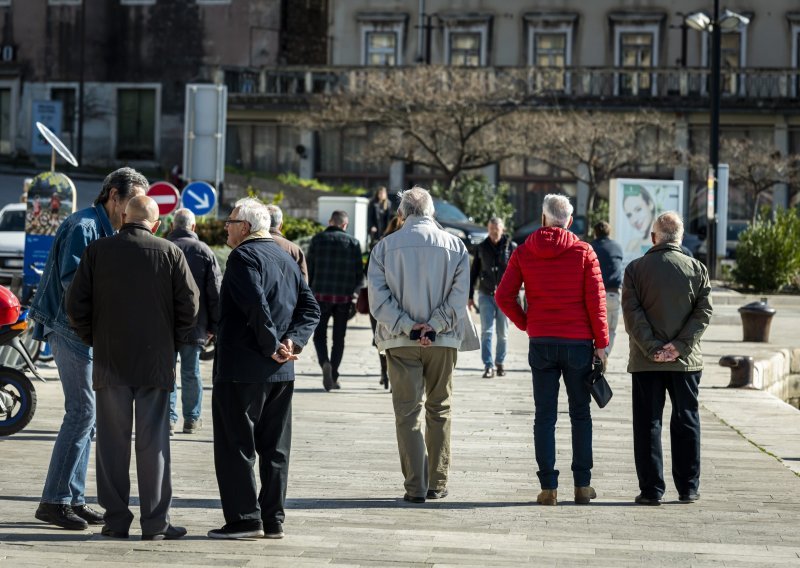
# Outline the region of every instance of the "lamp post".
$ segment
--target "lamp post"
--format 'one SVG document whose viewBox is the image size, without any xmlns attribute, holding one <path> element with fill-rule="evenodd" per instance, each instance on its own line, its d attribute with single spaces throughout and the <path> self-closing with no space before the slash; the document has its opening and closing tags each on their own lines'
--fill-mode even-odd
<svg viewBox="0 0 800 568">
<path fill-rule="evenodd" d="M 720 106 L 721 95 L 720 91 L 721 73 L 721 34 L 723 30 L 734 30 L 749 23 L 749 18 L 726 9 L 720 16 L 719 0 L 714 0 L 713 15 L 709 16 L 703 12 L 691 13 L 685 16 L 685 24 L 696 31 L 711 32 L 711 46 L 710 109 L 711 114 L 707 202 L 708 229 L 707 234 L 707 265 L 711 279 L 716 279 L 716 245 L 717 213 L 716 198 L 718 187 L 719 151 L 720 142 L 719 138 Z"/>
</svg>

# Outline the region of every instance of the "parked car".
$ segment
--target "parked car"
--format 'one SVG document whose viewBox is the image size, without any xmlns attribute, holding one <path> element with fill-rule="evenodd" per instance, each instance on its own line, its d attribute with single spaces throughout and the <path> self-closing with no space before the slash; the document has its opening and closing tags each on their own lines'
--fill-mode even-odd
<svg viewBox="0 0 800 568">
<path fill-rule="evenodd" d="M 25 240 L 25 225 L 26 203 L 11 203 L 0 209 L 0 283 L 9 284 L 14 276 L 21 276 L 23 271 Z"/>
<path fill-rule="evenodd" d="M 735 255 L 738 244 L 739 236 L 751 223 L 747 220 L 729 220 L 727 224 L 725 258 L 731 259 L 735 259 Z M 704 240 L 695 255 L 696 258 L 704 259 L 707 254 L 707 240 Z"/>
<path fill-rule="evenodd" d="M 470 253 L 474 252 L 475 247 L 486 239 L 488 235 L 487 228 L 475 223 L 462 211 L 454 205 L 446 201 L 439 199 L 434 199 L 435 217 L 438 223 L 448 232 L 456 236 L 462 240 Z"/>
<path fill-rule="evenodd" d="M 541 220 L 539 219 L 527 223 L 515 230 L 512 237 L 512 240 L 519 245 L 525 241 L 529 235 L 533 233 L 541 227 Z M 586 234 L 587 226 L 587 220 L 585 216 L 579 215 L 573 217 L 573 222 L 569 229 L 571 231 L 580 237 L 582 237 Z"/>
</svg>

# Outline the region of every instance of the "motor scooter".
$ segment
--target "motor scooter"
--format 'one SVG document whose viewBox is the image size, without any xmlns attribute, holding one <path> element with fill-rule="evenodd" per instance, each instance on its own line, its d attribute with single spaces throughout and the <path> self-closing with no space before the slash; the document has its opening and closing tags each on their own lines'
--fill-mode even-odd
<svg viewBox="0 0 800 568">
<path fill-rule="evenodd" d="M 29 371 L 42 382 L 47 382 L 39 373 L 27 349 L 19 337 L 28 327 L 27 310 L 22 310 L 16 323 L 0 326 L 0 346 L 7 346 L 15 350 L 19 355 L 22 361 L 22 370 L 4 365 L 0 365 L 0 436 L 8 436 L 20 431 L 29 424 L 36 410 L 37 400 L 36 392 L 32 383 L 24 371 Z"/>
</svg>

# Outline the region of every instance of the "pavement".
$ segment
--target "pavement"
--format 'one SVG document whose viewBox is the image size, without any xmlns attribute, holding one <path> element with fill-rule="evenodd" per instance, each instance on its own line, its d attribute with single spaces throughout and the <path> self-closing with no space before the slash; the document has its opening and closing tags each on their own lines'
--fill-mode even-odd
<svg viewBox="0 0 800 568">
<path fill-rule="evenodd" d="M 663 507 L 644 507 L 632 503 L 638 491 L 632 452 L 630 378 L 625 372 L 628 341 L 621 324 L 608 375 L 615 397 L 605 409 L 592 408 L 594 423 L 593 483 L 599 497 L 588 506 L 573 505 L 570 470 L 570 434 L 565 393 L 562 388 L 557 436 L 558 466 L 562 470 L 559 507 L 536 506 L 538 487 L 532 437 L 533 405 L 525 334 L 512 330 L 505 378 L 482 379 L 479 352 L 460 353 L 454 381 L 452 459 L 448 498 L 419 505 L 404 503 L 390 396 L 378 383 L 379 366 L 366 316 L 357 316 L 349 327 L 340 391 L 326 392 L 310 345 L 299 362 L 294 404 L 293 443 L 284 540 L 211 541 L 205 533 L 223 523 L 214 473 L 210 409 L 210 380 L 205 381 L 204 429 L 196 435 L 176 434 L 172 440 L 174 498 L 171 521 L 187 527 L 189 535 L 179 541 L 142 542 L 134 520 L 131 540 L 110 540 L 99 535 L 99 528 L 74 532 L 49 527 L 33 519 L 62 412 L 63 399 L 58 381 L 36 384 L 39 406 L 32 423 L 22 433 L 0 440 L 0 564 L 28 566 L 100 565 L 175 566 L 567 566 L 696 566 L 701 567 L 800 566 L 800 412 L 763 391 L 726 389 L 730 370 L 717 366 L 720 355 L 764 353 L 797 343 L 800 302 L 780 306 L 773 325 L 770 345 L 741 343 L 741 327 L 731 317 L 744 298 L 718 293 L 718 312 L 703 341 L 706 365 L 701 386 L 702 457 L 701 498 L 696 504 L 680 504 L 669 480 L 668 426 L 663 433 L 668 484 Z M 87 496 L 94 503 L 96 496 L 94 460 L 90 462 Z M 203 374 L 209 380 L 210 363 L 203 363 Z M 43 369 L 48 377 L 57 377 L 53 367 Z M 131 510 L 138 515 L 138 503 L 134 497 Z M 132 493 L 136 495 L 134 463 Z"/>
</svg>

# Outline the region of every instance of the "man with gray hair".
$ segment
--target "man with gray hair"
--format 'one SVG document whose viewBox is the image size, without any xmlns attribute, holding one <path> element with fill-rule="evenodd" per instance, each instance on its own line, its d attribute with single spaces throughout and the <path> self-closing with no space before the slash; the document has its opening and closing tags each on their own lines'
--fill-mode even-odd
<svg viewBox="0 0 800 568">
<path fill-rule="evenodd" d="M 640 491 L 634 502 L 644 505 L 659 505 L 666 488 L 663 473 L 661 434 L 662 415 L 667 392 L 673 405 L 670 426 L 673 478 L 681 503 L 690 503 L 699 499 L 700 455 L 700 424 L 698 394 L 703 365 L 700 340 L 709 323 L 712 312 L 710 281 L 706 267 L 699 261 L 682 253 L 683 224 L 678 212 L 665 212 L 656 219 L 651 236 L 653 246 L 644 256 L 633 261 L 626 268 L 623 281 L 622 308 L 625 327 L 629 335 L 630 347 L 628 370 L 632 375 L 632 391 L 634 455 Z"/>
<path fill-rule="evenodd" d="M 573 208 L 566 196 L 549 193 L 543 201 L 542 227 L 531 235 L 514 253 L 496 293 L 497 304 L 519 329 L 526 331 L 529 337 L 529 359 L 532 369 L 535 411 L 534 428 L 535 451 L 541 490 L 536 501 L 543 505 L 556 505 L 559 470 L 555 469 L 556 454 L 555 435 L 560 377 L 563 375 L 568 397 L 572 434 L 574 496 L 576 504 L 587 504 L 597 495 L 591 486 L 592 450 L 592 427 L 589 393 L 585 383 L 591 374 L 595 357 L 605 364 L 608 337 L 604 288 L 598 259 L 592 248 L 567 229 L 572 225 Z M 523 283 L 528 306 L 526 313 L 518 302 L 518 295 Z"/>
<path fill-rule="evenodd" d="M 505 271 L 511 255 L 517 246 L 504 232 L 504 222 L 502 218 L 492 217 L 488 223 L 488 237 L 477 247 L 471 269 L 470 279 L 469 308 L 474 307 L 473 295 L 475 283 L 479 281 L 478 305 L 481 319 L 481 351 L 484 368 L 483 378 L 492 378 L 495 374 L 495 365 L 497 376 L 505 376 L 504 362 L 507 348 L 508 319 L 499 309 L 495 301 L 495 293 Z M 496 353 L 493 366 L 492 351 L 492 337 L 495 329 L 497 333 Z"/>
<path fill-rule="evenodd" d="M 196 232 L 196 222 L 194 213 L 190 209 L 181 208 L 175 212 L 173 220 L 173 229 L 166 238 L 173 243 L 183 252 L 200 293 L 199 302 L 199 312 L 196 325 L 186 344 L 178 345 L 178 352 L 181 362 L 180 373 L 183 426 L 182 431 L 186 434 L 196 433 L 203 426 L 201 417 L 203 385 L 200 370 L 200 353 L 204 345 L 212 339 L 216 333 L 219 320 L 219 292 L 222 278 L 216 257 L 207 244 L 201 241 Z M 170 430 L 174 430 L 178 417 L 176 409 L 177 403 L 177 382 L 170 396 Z"/>
<path fill-rule="evenodd" d="M 285 238 L 281 231 L 283 226 L 283 213 L 280 207 L 274 204 L 270 204 L 266 206 L 270 216 L 270 227 L 269 231 L 274 241 L 296 261 L 301 271 L 303 277 L 308 283 L 308 273 L 305 254 L 301 248 L 289 239 Z"/>
<path fill-rule="evenodd" d="M 439 227 L 433 217 L 434 207 L 430 194 L 423 188 L 415 187 L 400 194 L 399 215 L 405 220 L 402 228 L 380 240 L 372 250 L 368 272 L 369 309 L 377 322 L 375 338 L 379 351 L 386 351 L 402 473 L 405 479 L 405 500 L 414 503 L 424 503 L 426 499 L 446 498 L 450 458 L 451 406 L 452 378 L 458 350 L 476 350 L 480 345 L 467 309 L 469 282 L 469 256 L 462 241 Z"/>
</svg>

